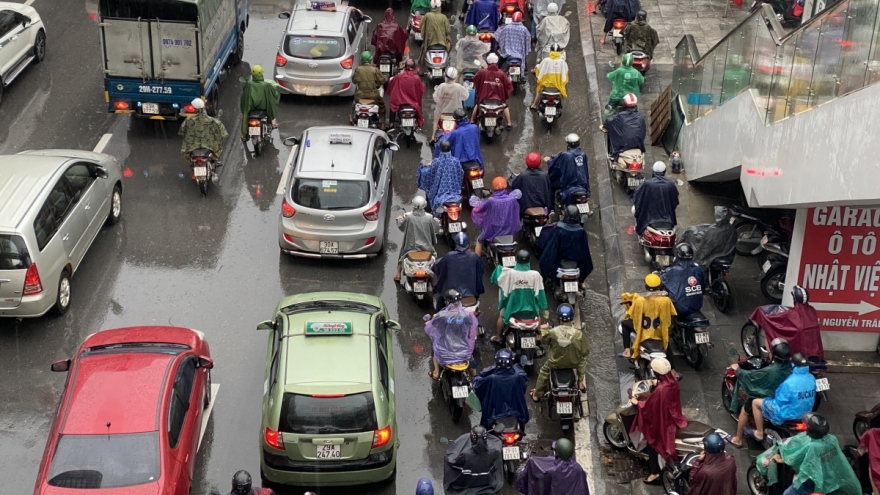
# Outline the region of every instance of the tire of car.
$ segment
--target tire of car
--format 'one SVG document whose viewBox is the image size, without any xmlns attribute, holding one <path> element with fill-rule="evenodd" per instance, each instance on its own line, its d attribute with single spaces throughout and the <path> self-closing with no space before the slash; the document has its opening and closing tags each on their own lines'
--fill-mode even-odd
<svg viewBox="0 0 880 495">
<path fill-rule="evenodd" d="M 115 184 L 111 196 L 111 205 L 107 220 L 107 225 L 111 226 L 117 224 L 121 217 L 122 209 L 122 200 L 121 185 Z"/>
<path fill-rule="evenodd" d="M 63 270 L 59 279 L 58 288 L 55 305 L 52 308 L 53 314 L 59 315 L 63 315 L 68 311 L 71 299 L 71 292 L 70 275 L 69 270 Z"/>
<path fill-rule="evenodd" d="M 35 42 L 33 48 L 34 60 L 37 64 L 41 62 L 45 59 L 46 51 L 46 37 L 45 33 L 42 29 L 36 34 Z"/>
</svg>

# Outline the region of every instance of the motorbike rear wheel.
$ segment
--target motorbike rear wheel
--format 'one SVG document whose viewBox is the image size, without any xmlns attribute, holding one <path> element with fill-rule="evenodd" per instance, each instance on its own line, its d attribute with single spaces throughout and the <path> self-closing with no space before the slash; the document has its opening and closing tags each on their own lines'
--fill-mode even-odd
<svg viewBox="0 0 880 495">
<path fill-rule="evenodd" d="M 603 426 L 603 432 L 606 439 L 611 446 L 619 450 L 627 450 L 627 442 L 624 434 L 619 427 L 606 421 Z"/>
<path fill-rule="evenodd" d="M 727 313 L 732 307 L 732 297 L 730 287 L 726 280 L 719 279 L 713 282 L 712 291 L 712 299 L 713 303 L 718 310 L 723 313 Z"/>
<path fill-rule="evenodd" d="M 763 236 L 763 232 L 759 225 L 753 221 L 741 219 L 734 222 L 734 228 L 737 234 L 737 242 L 735 248 L 736 254 L 740 256 L 752 256 L 751 252 L 758 247 Z"/>
<path fill-rule="evenodd" d="M 749 489 L 753 495 L 768 495 L 769 491 L 766 478 L 758 471 L 756 466 L 754 464 L 747 470 L 747 482 Z"/>
<path fill-rule="evenodd" d="M 209 175 L 199 182 L 199 186 L 202 196 L 206 196 L 208 191 L 211 180 L 210 174 L 209 170 Z"/>
<path fill-rule="evenodd" d="M 769 270 L 762 278 L 760 283 L 763 296 L 777 304 L 781 303 L 785 289 L 785 280 L 787 269 L 787 265 L 781 264 Z"/>
<path fill-rule="evenodd" d="M 663 469 L 660 476 L 661 476 L 662 483 L 666 494 L 669 495 L 673 493 L 679 493 L 676 486 L 674 473 L 671 467 L 667 464 Z M 687 493 L 686 491 L 681 493 Z"/>
<path fill-rule="evenodd" d="M 756 326 L 751 321 L 747 321 L 743 326 L 741 332 L 741 343 L 744 351 L 748 357 L 752 357 L 756 356 L 763 357 L 767 355 L 766 344 L 763 330 Z"/>
<path fill-rule="evenodd" d="M 700 344 L 686 342 L 683 347 L 683 351 L 687 362 L 695 371 L 699 371 L 702 365 L 704 357 L 704 353 L 702 352 Z"/>
<path fill-rule="evenodd" d="M 853 432 L 858 441 L 865 433 L 871 427 L 869 422 L 859 418 L 855 418 L 853 422 Z"/>
<path fill-rule="evenodd" d="M 256 136 L 253 136 L 251 140 L 252 140 L 252 144 L 254 149 L 254 156 L 260 156 L 262 151 L 262 144 L 263 144 L 260 138 Z"/>
</svg>

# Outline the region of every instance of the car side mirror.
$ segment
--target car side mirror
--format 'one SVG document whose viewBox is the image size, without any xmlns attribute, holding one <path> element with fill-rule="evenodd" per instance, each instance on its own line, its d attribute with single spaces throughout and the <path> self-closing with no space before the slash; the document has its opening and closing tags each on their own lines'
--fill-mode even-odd
<svg viewBox="0 0 880 495">
<path fill-rule="evenodd" d="M 275 329 L 275 325 L 274 321 L 268 320 L 258 323 L 257 330 L 273 330 Z"/>
<path fill-rule="evenodd" d="M 95 172 L 95 176 L 102 179 L 107 179 L 108 177 L 108 173 L 106 169 L 102 166 L 98 165 L 100 166 L 96 166 Z"/>
<path fill-rule="evenodd" d="M 392 330 L 398 331 L 401 330 L 401 326 L 397 321 L 391 320 L 387 320 L 385 323 L 386 328 Z"/>
<path fill-rule="evenodd" d="M 394 152 L 401 150 L 399 144 L 393 141 L 391 141 L 387 143 L 386 148 Z"/>
<path fill-rule="evenodd" d="M 370 16 L 366 15 L 364 15 L 361 20 L 361 21 L 366 23 L 370 23 L 372 22 L 372 18 Z"/>
<path fill-rule="evenodd" d="M 286 146 L 292 146 L 299 145 L 300 142 L 298 138 L 294 137 L 288 137 L 283 140 L 283 144 Z"/>
<path fill-rule="evenodd" d="M 51 366 L 51 371 L 56 372 L 68 372 L 71 362 L 70 358 L 66 360 L 62 360 L 54 362 Z"/>
<path fill-rule="evenodd" d="M 289 19 L 290 17 L 290 12 L 285 11 L 280 13 L 279 12 L 278 17 L 281 19 Z"/>
<path fill-rule="evenodd" d="M 214 365 L 213 361 L 208 358 L 199 356 L 198 360 L 198 366 L 199 368 L 210 369 L 208 370 L 213 369 Z"/>
</svg>

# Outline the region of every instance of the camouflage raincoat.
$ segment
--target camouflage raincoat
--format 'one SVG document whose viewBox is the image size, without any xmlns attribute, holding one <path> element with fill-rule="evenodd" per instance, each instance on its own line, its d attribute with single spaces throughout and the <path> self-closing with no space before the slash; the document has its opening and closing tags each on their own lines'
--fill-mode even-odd
<svg viewBox="0 0 880 495">
<path fill-rule="evenodd" d="M 196 149 L 203 148 L 207 148 L 213 150 L 215 155 L 219 157 L 221 155 L 223 142 L 228 137 L 228 133 L 225 127 L 220 120 L 210 117 L 204 109 L 200 109 L 196 114 L 186 118 L 179 130 L 179 135 L 184 137 L 180 152 L 187 156 Z"/>
<path fill-rule="evenodd" d="M 653 58 L 654 49 L 659 42 L 659 38 L 656 30 L 645 21 L 638 20 L 626 25 L 623 30 L 623 36 L 626 42 L 626 51 L 640 50 L 644 52 L 649 58 Z"/>
</svg>

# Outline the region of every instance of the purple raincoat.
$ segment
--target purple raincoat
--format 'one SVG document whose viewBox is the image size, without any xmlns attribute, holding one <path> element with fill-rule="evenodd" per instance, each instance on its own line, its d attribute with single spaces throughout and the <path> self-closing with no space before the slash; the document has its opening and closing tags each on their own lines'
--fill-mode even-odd
<svg viewBox="0 0 880 495">
<path fill-rule="evenodd" d="M 425 333 L 432 339 L 434 356 L 440 365 L 444 366 L 453 364 L 469 362 L 473 354 L 478 324 L 476 317 L 459 303 L 455 303 L 448 306 L 439 312 L 433 319 L 425 324 Z"/>
<path fill-rule="evenodd" d="M 530 457 L 514 486 L 517 491 L 525 495 L 589 495 L 589 491 L 585 473 L 581 467 L 574 459 L 566 461 L 552 457 Z"/>
<path fill-rule="evenodd" d="M 503 190 L 494 192 L 492 196 L 483 201 L 472 195 L 469 203 L 473 208 L 471 215 L 472 220 L 482 229 L 481 240 L 491 242 L 497 237 L 503 235 L 514 235 L 521 229 L 519 204 L 518 200 L 521 196 L 521 192 L 517 190 L 510 192 Z"/>
</svg>

